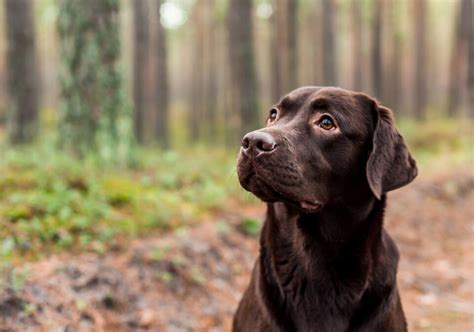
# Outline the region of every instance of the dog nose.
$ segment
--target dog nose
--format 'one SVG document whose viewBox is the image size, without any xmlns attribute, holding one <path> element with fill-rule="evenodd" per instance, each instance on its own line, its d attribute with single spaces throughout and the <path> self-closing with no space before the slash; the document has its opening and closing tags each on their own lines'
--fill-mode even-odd
<svg viewBox="0 0 474 332">
<path fill-rule="evenodd" d="M 242 150 L 248 154 L 252 154 L 257 155 L 263 153 L 267 153 L 272 151 L 276 148 L 276 144 L 275 140 L 272 135 L 264 132 L 258 131 L 254 131 L 245 135 L 242 141 Z"/>
</svg>

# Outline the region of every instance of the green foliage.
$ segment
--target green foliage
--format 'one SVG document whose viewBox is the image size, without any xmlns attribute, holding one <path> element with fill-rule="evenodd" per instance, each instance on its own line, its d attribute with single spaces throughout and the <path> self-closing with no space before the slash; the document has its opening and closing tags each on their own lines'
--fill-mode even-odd
<svg viewBox="0 0 474 332">
<path fill-rule="evenodd" d="M 61 0 L 57 24 L 60 44 L 60 57 L 63 65 L 60 72 L 61 93 L 64 100 L 59 125 L 59 142 L 62 147 L 81 157 L 89 151 L 99 152 L 100 156 L 107 160 L 122 160 L 128 157 L 127 151 L 130 147 L 131 133 L 131 123 L 129 111 L 126 105 L 119 62 L 120 55 L 119 16 L 119 0 L 100 1 L 90 0 L 73 1 Z"/>
<path fill-rule="evenodd" d="M 13 258 L 19 255 L 34 257 L 60 250 L 91 250 L 101 253 L 111 243 L 116 244 L 118 239 L 128 239 L 154 230 L 158 231 L 174 228 L 201 220 L 210 212 L 220 209 L 228 199 L 239 199 L 241 192 L 235 174 L 235 156 L 223 151 L 202 149 L 178 152 L 150 149 L 137 152 L 138 161 L 132 169 L 102 163 L 100 158 L 89 156 L 80 162 L 66 154 L 58 153 L 51 142 L 14 150 L 0 147 L 0 230 L 0 260 Z"/>
<path fill-rule="evenodd" d="M 257 220 L 250 218 L 246 218 L 248 219 L 243 219 L 241 222 L 241 228 L 243 232 L 249 235 L 255 236 L 259 234 L 261 226 L 261 222 Z"/>
<path fill-rule="evenodd" d="M 474 138 L 472 134 L 473 121 L 469 119 L 457 118 L 433 118 L 428 121 L 420 122 L 408 119 L 402 119 L 398 121 L 400 130 L 407 141 L 422 171 L 431 171 L 439 168 L 472 163 L 472 147 L 474 143 Z"/>
</svg>

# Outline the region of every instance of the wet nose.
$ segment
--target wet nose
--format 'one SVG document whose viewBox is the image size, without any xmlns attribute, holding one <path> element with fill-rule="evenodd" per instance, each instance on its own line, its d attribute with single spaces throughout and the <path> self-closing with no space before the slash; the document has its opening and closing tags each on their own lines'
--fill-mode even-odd
<svg viewBox="0 0 474 332">
<path fill-rule="evenodd" d="M 276 144 L 275 140 L 271 134 L 259 131 L 254 131 L 245 135 L 242 141 L 242 150 L 249 155 L 256 156 L 263 153 L 268 153 L 272 151 L 276 148 Z"/>
</svg>

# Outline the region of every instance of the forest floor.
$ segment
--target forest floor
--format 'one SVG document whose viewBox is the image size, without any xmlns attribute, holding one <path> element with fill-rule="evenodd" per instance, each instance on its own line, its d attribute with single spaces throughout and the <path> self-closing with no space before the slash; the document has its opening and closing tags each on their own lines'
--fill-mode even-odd
<svg viewBox="0 0 474 332">
<path fill-rule="evenodd" d="M 132 241 L 125 246 L 119 244 L 104 253 L 58 254 L 22 265 L 22 272 L 12 269 L 5 275 L 4 282 L 8 287 L 0 287 L 0 331 L 128 331 L 132 330 L 187 331 L 230 331 L 232 317 L 242 293 L 248 283 L 251 269 L 258 252 L 258 235 L 249 227 L 242 227 L 242 216 L 259 220 L 264 216 L 263 204 L 236 204 L 233 214 L 226 212 L 188 228 L 169 232 L 158 236 L 143 237 Z M 395 240 L 401 253 L 398 277 L 403 304 L 411 331 L 474 331 L 474 220 L 473 216 L 474 190 L 474 175 L 471 169 L 459 167 L 450 171 L 419 177 L 413 184 L 389 194 L 385 226 Z"/>
</svg>

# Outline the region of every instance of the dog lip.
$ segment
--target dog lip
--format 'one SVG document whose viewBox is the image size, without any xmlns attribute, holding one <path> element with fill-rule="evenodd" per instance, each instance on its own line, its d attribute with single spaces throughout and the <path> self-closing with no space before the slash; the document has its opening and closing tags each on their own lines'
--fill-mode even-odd
<svg viewBox="0 0 474 332">
<path fill-rule="evenodd" d="M 300 203 L 300 206 L 305 210 L 309 212 L 315 212 L 319 211 L 322 208 L 323 204 L 317 201 L 312 202 L 304 201 Z"/>
</svg>

